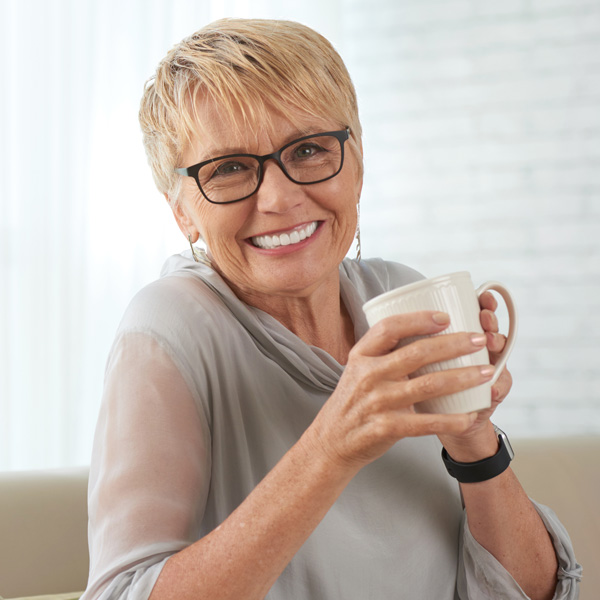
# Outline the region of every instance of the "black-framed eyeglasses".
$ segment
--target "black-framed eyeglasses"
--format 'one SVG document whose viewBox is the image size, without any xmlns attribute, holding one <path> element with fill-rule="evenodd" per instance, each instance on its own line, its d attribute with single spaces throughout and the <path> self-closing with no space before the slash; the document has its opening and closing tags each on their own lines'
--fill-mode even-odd
<svg viewBox="0 0 600 600">
<path fill-rule="evenodd" d="M 233 154 L 213 158 L 185 168 L 178 168 L 174 171 L 181 175 L 193 177 L 206 200 L 216 204 L 226 204 L 241 201 L 253 195 L 261 185 L 264 173 L 264 164 L 267 160 L 274 159 L 288 179 L 297 184 L 304 185 L 319 183 L 335 177 L 342 169 L 344 157 L 344 142 L 349 138 L 350 130 L 348 127 L 342 130 L 319 133 L 302 137 L 290 142 L 277 151 L 267 155 Z"/>
</svg>

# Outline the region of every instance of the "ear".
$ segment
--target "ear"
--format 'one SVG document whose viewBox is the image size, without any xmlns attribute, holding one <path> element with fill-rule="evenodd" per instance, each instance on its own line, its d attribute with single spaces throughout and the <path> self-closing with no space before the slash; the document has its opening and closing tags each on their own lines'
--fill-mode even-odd
<svg viewBox="0 0 600 600">
<path fill-rule="evenodd" d="M 359 150 L 360 164 L 358 171 L 358 175 L 356 185 L 357 205 L 360 201 L 360 199 L 363 185 L 364 175 L 363 145 L 362 139 L 358 143 Z"/>
<path fill-rule="evenodd" d="M 181 201 L 172 200 L 166 192 L 165 197 L 171 209 L 180 230 L 186 239 L 190 238 L 192 243 L 195 243 L 200 237 L 199 233 L 185 209 Z"/>
<path fill-rule="evenodd" d="M 361 196 L 363 185 L 364 179 L 363 170 L 365 169 L 360 169 L 359 173 L 358 171 L 355 187 L 355 191 L 357 200 L 357 205 L 359 204 Z"/>
</svg>

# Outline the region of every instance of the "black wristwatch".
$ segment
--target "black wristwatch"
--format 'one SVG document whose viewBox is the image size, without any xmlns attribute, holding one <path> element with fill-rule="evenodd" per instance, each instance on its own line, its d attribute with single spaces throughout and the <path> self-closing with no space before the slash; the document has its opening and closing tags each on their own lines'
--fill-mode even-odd
<svg viewBox="0 0 600 600">
<path fill-rule="evenodd" d="M 442 449 L 442 458 L 449 474 L 462 483 L 475 483 L 485 481 L 493 478 L 499 475 L 507 469 L 514 456 L 514 452 L 508 438 L 504 432 L 494 425 L 495 432 L 498 436 L 499 448 L 496 454 L 492 456 L 482 460 L 470 463 L 463 463 L 455 461 L 450 457 L 445 448 Z"/>
</svg>

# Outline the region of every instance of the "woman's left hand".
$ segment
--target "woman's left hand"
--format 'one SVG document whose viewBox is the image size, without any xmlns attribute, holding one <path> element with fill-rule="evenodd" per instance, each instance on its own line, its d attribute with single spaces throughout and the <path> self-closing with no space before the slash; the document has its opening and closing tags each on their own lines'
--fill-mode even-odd
<svg viewBox="0 0 600 600">
<path fill-rule="evenodd" d="M 491 389 L 491 407 L 478 412 L 478 417 L 471 427 L 458 437 L 452 436 L 438 436 L 452 457 L 452 447 L 457 448 L 456 454 L 464 452 L 473 452 L 473 456 L 477 456 L 480 444 L 482 453 L 488 454 L 487 444 L 482 444 L 483 440 L 491 440 L 495 442 L 495 435 L 490 435 L 493 430 L 489 420 L 498 406 L 507 396 L 512 386 L 512 377 L 508 369 L 504 368 L 498 379 Z M 480 318 L 481 325 L 487 337 L 487 347 L 489 352 L 491 364 L 495 364 L 506 343 L 506 336 L 500 333 L 497 318 L 495 312 L 499 304 L 491 292 L 484 292 L 479 299 L 481 309 Z M 470 462 L 468 459 L 463 462 Z"/>
<path fill-rule="evenodd" d="M 499 333 L 498 321 L 495 312 L 498 306 L 496 299 L 490 292 L 484 292 L 479 299 L 481 308 L 480 319 L 481 325 L 487 337 L 487 347 L 489 352 L 491 364 L 496 364 L 500 354 L 503 350 L 506 344 L 506 336 Z M 492 404 L 490 408 L 479 413 L 479 417 L 475 423 L 474 426 L 489 419 L 498 406 L 507 396 L 512 386 L 512 377 L 509 371 L 505 368 L 492 388 L 491 393 Z"/>
</svg>

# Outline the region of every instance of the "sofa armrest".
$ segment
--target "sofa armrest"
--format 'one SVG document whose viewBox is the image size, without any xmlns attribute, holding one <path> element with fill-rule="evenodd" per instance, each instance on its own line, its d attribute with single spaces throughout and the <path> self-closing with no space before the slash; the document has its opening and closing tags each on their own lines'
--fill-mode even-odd
<svg viewBox="0 0 600 600">
<path fill-rule="evenodd" d="M 81 468 L 40 471 L 0 472 L 0 579 L 0 596 L 10 598 L 43 594 L 72 592 L 86 587 L 89 564 L 87 540 L 87 485 L 89 468 Z"/>
<path fill-rule="evenodd" d="M 542 504 L 549 506 L 557 515 L 568 531 L 572 541 L 577 561 L 583 566 L 583 578 L 581 584 L 581 599 L 594 598 L 600 588 L 600 571 L 594 567 L 600 563 L 600 512 L 598 508 L 600 504 L 600 436 L 575 437 L 511 440 L 516 455 L 512 465 L 525 490 L 531 498 Z"/>
</svg>

